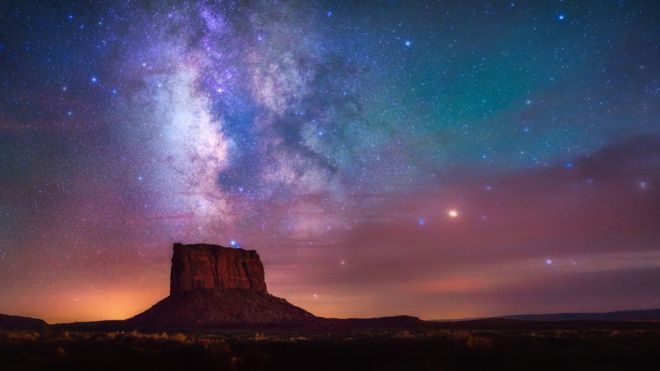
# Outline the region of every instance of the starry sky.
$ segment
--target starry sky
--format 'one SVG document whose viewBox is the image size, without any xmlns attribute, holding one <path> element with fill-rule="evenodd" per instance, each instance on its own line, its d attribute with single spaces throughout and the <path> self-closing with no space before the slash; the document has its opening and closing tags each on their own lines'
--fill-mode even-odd
<svg viewBox="0 0 660 371">
<path fill-rule="evenodd" d="M 268 291 L 321 316 L 356 317 L 408 314 L 433 319 L 566 311 L 597 311 L 660 307 L 660 5 L 655 1 L 220 1 L 186 2 L 117 1 L 113 2 L 3 1 L 0 5 L 0 312 L 44 318 L 49 322 L 118 319 L 136 314 L 168 294 L 171 244 L 205 242 L 258 250 L 265 265 Z"/>
</svg>

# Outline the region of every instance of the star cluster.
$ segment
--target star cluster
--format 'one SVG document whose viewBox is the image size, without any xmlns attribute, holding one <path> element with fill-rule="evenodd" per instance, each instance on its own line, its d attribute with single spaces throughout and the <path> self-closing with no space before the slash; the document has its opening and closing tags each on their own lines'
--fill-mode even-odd
<svg viewBox="0 0 660 371">
<path fill-rule="evenodd" d="M 659 175 L 660 163 L 660 8 L 654 1 L 434 2 L 217 1 L 160 3 L 34 2 L 0 3 L 0 310 L 56 320 L 123 318 L 140 311 L 167 292 L 167 271 L 171 242 L 207 242 L 258 250 L 265 262 L 270 290 L 320 315 L 343 316 L 413 314 L 428 318 L 461 317 L 535 311 L 606 310 L 660 305 Z"/>
</svg>

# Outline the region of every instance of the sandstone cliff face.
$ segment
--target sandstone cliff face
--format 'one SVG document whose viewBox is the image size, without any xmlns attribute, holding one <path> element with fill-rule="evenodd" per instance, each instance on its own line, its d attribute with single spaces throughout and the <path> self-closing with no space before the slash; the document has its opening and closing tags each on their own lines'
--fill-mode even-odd
<svg viewBox="0 0 660 371">
<path fill-rule="evenodd" d="M 199 289 L 219 291 L 230 289 L 244 289 L 256 292 L 267 293 L 263 265 L 256 251 L 230 248 L 214 245 L 205 244 L 185 245 L 176 243 L 172 259 L 170 295 L 175 296 Z"/>
</svg>

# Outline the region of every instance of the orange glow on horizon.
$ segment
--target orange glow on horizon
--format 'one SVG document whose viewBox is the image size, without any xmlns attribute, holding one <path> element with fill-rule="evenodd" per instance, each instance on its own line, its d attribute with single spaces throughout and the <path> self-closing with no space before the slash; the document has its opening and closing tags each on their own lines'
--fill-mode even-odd
<svg viewBox="0 0 660 371">
<path fill-rule="evenodd" d="M 63 293 L 54 293 L 38 301 L 49 303 L 48 305 L 36 305 L 24 302 L 15 302 L 3 307 L 0 312 L 5 313 L 32 317 L 42 319 L 51 324 L 60 323 L 111 320 L 121 320 L 129 318 L 149 308 L 167 295 L 158 290 L 142 288 L 144 289 L 109 289 L 97 291 L 74 290 Z M 24 308 L 37 306 L 40 310 L 27 313 Z"/>
</svg>

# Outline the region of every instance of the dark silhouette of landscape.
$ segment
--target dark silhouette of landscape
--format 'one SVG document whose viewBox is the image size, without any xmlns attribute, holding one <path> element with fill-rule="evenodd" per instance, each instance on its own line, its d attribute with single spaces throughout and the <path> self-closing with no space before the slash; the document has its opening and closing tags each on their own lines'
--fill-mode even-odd
<svg viewBox="0 0 660 371">
<path fill-rule="evenodd" d="M 660 310 L 623 311 L 619 312 L 533 315 L 519 315 L 459 321 L 426 321 L 410 316 L 358 319 L 336 319 L 319 317 L 268 293 L 263 265 L 256 251 L 203 244 L 188 245 L 174 244 L 170 280 L 170 295 L 142 313 L 126 320 L 48 324 L 44 320 L 0 314 L 0 367 L 4 370 L 45 369 L 135 369 L 154 368 L 170 370 L 191 369 L 262 370 L 302 369 L 449 369 L 529 369 L 529 364 L 536 364 L 533 369 L 653 369 L 659 365 L 660 357 L 655 350 L 660 343 Z"/>
</svg>

